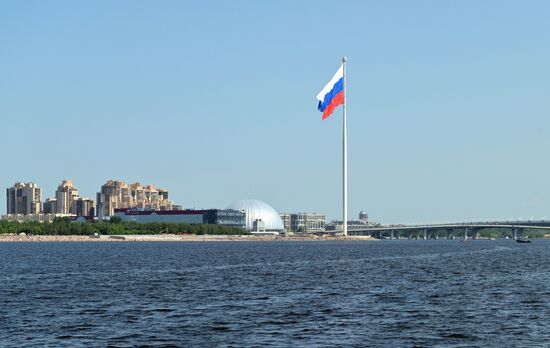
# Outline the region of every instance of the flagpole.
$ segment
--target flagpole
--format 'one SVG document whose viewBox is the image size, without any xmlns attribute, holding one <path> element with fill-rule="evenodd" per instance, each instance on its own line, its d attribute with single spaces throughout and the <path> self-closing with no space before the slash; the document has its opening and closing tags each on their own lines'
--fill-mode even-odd
<svg viewBox="0 0 550 348">
<path fill-rule="evenodd" d="M 346 103 L 347 91 L 346 70 L 347 56 L 342 57 L 344 82 L 343 87 L 344 92 L 343 113 L 343 236 L 347 236 L 348 232 L 347 230 L 348 216 L 347 196 L 348 194 L 348 185 L 347 181 L 348 177 L 347 170 L 347 134 L 346 113 L 347 101 Z"/>
</svg>

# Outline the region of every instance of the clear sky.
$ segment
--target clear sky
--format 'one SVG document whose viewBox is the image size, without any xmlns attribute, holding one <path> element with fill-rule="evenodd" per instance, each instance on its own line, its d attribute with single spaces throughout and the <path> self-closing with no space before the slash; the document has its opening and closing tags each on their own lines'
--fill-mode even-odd
<svg viewBox="0 0 550 348">
<path fill-rule="evenodd" d="M 342 54 L 348 56 L 349 207 L 351 218 L 364 209 L 374 221 L 385 223 L 435 222 L 503 218 L 550 218 L 550 20 L 550 1 L 40 1 L 0 1 L 0 144 L 2 151 L 0 182 L 5 188 L 17 181 L 34 181 L 43 188 L 43 199 L 52 196 L 61 179 L 72 179 L 82 196 L 93 197 L 108 178 L 154 184 L 169 190 L 172 200 L 189 208 L 223 208 L 236 199 L 256 198 L 267 202 L 280 212 L 311 211 L 326 213 L 328 219 L 341 217 L 341 107 L 325 122 L 316 108 L 315 96 L 338 68 Z M 1 214 L 5 212 L 5 197 L 0 202 Z"/>
</svg>

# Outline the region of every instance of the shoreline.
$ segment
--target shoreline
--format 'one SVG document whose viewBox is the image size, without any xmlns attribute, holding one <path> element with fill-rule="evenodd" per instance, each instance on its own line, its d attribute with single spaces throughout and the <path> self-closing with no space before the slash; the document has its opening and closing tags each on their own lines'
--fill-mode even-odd
<svg viewBox="0 0 550 348">
<path fill-rule="evenodd" d="M 230 241 L 247 242 L 257 241 L 274 242 L 303 241 L 381 241 L 379 239 L 368 236 L 317 236 L 313 235 L 309 236 L 281 236 L 229 235 L 181 235 L 171 234 L 149 235 L 101 235 L 97 236 L 81 235 L 30 235 L 0 234 L 0 243 L 24 242 L 28 242 L 32 243 L 37 242 L 126 242 L 226 242 Z M 545 236 L 541 239 L 548 239 L 550 236 Z M 482 240 L 491 240 L 489 239 L 479 239 Z"/>
<path fill-rule="evenodd" d="M 95 236 L 63 235 L 0 235 L 0 243 L 21 242 L 197 242 L 214 241 L 218 242 L 229 241 L 338 241 L 378 241 L 374 238 L 365 236 L 351 236 L 345 237 L 323 236 L 264 236 L 242 235 L 184 235 L 162 234 L 160 235 L 105 235 Z"/>
</svg>

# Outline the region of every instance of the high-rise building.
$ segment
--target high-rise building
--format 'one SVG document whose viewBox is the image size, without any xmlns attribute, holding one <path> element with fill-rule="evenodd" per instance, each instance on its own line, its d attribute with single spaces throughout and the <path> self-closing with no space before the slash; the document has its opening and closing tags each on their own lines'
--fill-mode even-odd
<svg viewBox="0 0 550 348">
<path fill-rule="evenodd" d="M 54 198 L 47 198 L 45 202 L 43 204 L 43 213 L 46 214 L 56 214 L 57 200 Z"/>
<path fill-rule="evenodd" d="M 163 189 L 158 189 L 152 185 L 143 186 L 139 183 L 133 183 L 128 186 L 128 193 L 129 197 L 122 200 L 126 201 L 129 206 L 128 208 L 150 209 L 155 210 L 172 210 L 172 203 L 168 199 L 168 191 Z M 121 191 L 125 194 L 125 189 Z"/>
<path fill-rule="evenodd" d="M 63 180 L 61 184 L 58 187 L 55 193 L 56 203 L 56 214 L 69 214 L 76 215 L 76 202 L 79 196 L 78 191 L 73 185 L 72 180 Z"/>
<path fill-rule="evenodd" d="M 94 202 L 92 199 L 88 198 L 78 198 L 76 201 L 76 215 L 78 216 L 89 217 L 93 217 L 95 211 Z"/>
<path fill-rule="evenodd" d="M 101 191 L 97 193 L 96 199 L 96 203 L 97 207 L 96 210 L 97 214 L 100 219 L 110 216 L 114 214 L 114 209 L 122 206 L 122 191 L 123 187 L 127 187 L 123 181 L 110 180 L 105 184 L 101 186 Z"/>
<path fill-rule="evenodd" d="M 7 188 L 6 192 L 7 200 L 7 214 L 19 214 L 28 215 L 41 213 L 41 188 L 34 183 L 27 183 L 17 182 L 13 187 Z"/>
<path fill-rule="evenodd" d="M 128 185 L 122 181 L 116 180 L 110 180 L 101 187 L 101 191 L 97 193 L 97 214 L 100 219 L 113 215 L 115 209 L 133 209 L 156 210 L 173 210 L 173 203 L 168 199 L 168 191 L 163 189 L 158 189 L 152 185 L 143 186 L 139 183 L 135 183 Z"/>
</svg>

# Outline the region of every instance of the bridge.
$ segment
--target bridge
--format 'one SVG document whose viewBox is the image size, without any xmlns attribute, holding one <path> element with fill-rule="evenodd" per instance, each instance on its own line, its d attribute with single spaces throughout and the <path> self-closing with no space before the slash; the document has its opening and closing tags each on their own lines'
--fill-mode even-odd
<svg viewBox="0 0 550 348">
<path fill-rule="evenodd" d="M 524 230 L 542 230 L 550 232 L 550 220 L 529 220 L 525 221 L 498 221 L 476 222 L 449 223 L 431 224 L 405 225 L 392 225 L 380 227 L 373 227 L 353 225 L 348 227 L 348 236 L 371 236 L 383 239 L 397 239 L 404 238 L 433 239 L 446 238 L 450 239 L 457 238 L 462 238 L 466 239 L 479 237 L 479 231 L 483 229 L 510 229 L 513 233 L 513 237 L 517 238 L 522 236 Z M 330 231 L 336 234 L 343 232 L 340 230 Z"/>
</svg>

